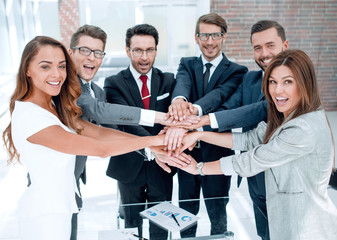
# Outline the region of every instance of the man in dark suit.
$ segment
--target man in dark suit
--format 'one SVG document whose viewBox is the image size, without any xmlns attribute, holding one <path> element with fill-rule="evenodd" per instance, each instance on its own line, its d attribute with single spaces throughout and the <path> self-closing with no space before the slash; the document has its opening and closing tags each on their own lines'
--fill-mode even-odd
<svg viewBox="0 0 337 240">
<path fill-rule="evenodd" d="M 115 103 L 163 112 L 167 112 L 174 83 L 174 73 L 164 73 L 153 66 L 157 52 L 157 46 L 159 38 L 157 30 L 153 26 L 146 24 L 141 24 L 128 29 L 126 33 L 126 52 L 131 61 L 130 66 L 116 75 L 106 78 L 104 88 L 108 103 Z M 118 180 L 118 184 L 120 191 L 122 204 L 137 204 L 132 206 L 123 206 L 125 224 L 125 228 L 138 227 L 139 236 L 142 236 L 142 219 L 139 214 L 145 207 L 146 202 L 171 201 L 173 185 L 172 176 L 175 172 L 168 173 L 159 167 L 153 159 L 153 155 L 149 149 L 143 149 L 145 150 L 133 152 L 119 156 L 111 157 L 107 171 L 107 175 Z M 127 126 L 119 125 L 120 130 L 140 136 L 157 135 L 162 128 L 160 125 L 156 125 L 152 128 L 139 126 Z M 167 239 L 167 232 L 154 224 L 150 222 L 150 228 L 149 230 L 151 239 Z M 166 155 L 160 155 L 156 154 L 154 158 L 167 158 Z"/>
<path fill-rule="evenodd" d="M 221 107 L 226 110 L 216 112 L 202 117 L 201 122 L 193 128 L 202 126 L 209 125 L 214 129 L 218 129 L 220 132 L 234 128 L 243 128 L 243 133 L 256 127 L 259 122 L 267 120 L 267 102 L 261 89 L 263 73 L 267 66 L 274 56 L 288 48 L 288 44 L 284 29 L 278 22 L 267 20 L 263 20 L 254 24 L 251 29 L 251 43 L 253 47 L 255 61 L 262 70 L 258 71 L 250 71 L 245 75 L 241 84 L 232 96 Z M 253 202 L 256 226 L 258 235 L 264 240 L 269 240 L 269 234 L 266 203 L 265 183 L 264 174 L 263 172 L 255 176 L 247 178 L 250 196 Z M 239 184 L 241 177 L 239 177 Z"/>
<path fill-rule="evenodd" d="M 227 26 L 225 21 L 219 14 L 211 13 L 200 17 L 196 25 L 195 40 L 203 54 L 199 57 L 194 57 L 182 58 L 177 72 L 176 83 L 172 96 L 172 104 L 170 107 L 170 114 L 177 118 L 182 119 L 184 114 L 191 111 L 194 114 L 204 115 L 216 111 L 232 94 L 241 82 L 243 75 L 247 72 L 247 68 L 230 61 L 226 57 L 221 51 L 225 41 L 227 30 Z M 179 190 L 179 200 L 199 199 L 201 187 L 205 199 L 205 203 L 211 223 L 211 235 L 225 233 L 227 228 L 226 209 L 228 193 L 230 186 L 231 177 L 222 175 L 214 176 L 193 176 L 183 171 L 178 170 Z M 199 163 L 217 160 L 221 157 L 233 154 L 231 150 L 219 147 L 201 142 L 200 147 L 193 150 L 191 154 Z M 180 202 L 180 207 L 196 215 L 199 210 L 199 200 L 193 201 L 184 201 Z M 181 237 L 195 237 L 197 225 L 181 232 Z M 204 131 L 208 131 L 211 129 L 205 126 Z M 182 115 L 176 114 L 183 111 Z M 211 200 L 207 198 L 219 198 Z"/>
<path fill-rule="evenodd" d="M 107 36 L 105 32 L 100 28 L 92 25 L 83 25 L 72 35 L 71 39 L 69 52 L 75 65 L 82 91 L 81 95 L 77 101 L 82 110 L 82 118 L 91 122 L 98 124 L 118 124 L 135 125 L 154 126 L 154 123 L 168 124 L 168 122 L 164 121 L 165 113 L 156 112 L 135 107 L 116 104 L 111 104 L 106 102 L 104 91 L 96 84 L 92 80 L 102 63 L 103 58 L 105 55 L 105 48 Z M 86 179 L 86 173 L 85 168 L 87 156 L 77 156 L 76 159 L 75 173 L 78 189 L 80 189 L 80 178 L 85 185 Z M 74 214 L 72 221 L 72 231 L 71 240 L 77 239 L 77 214 Z M 79 209 L 82 209 L 82 200 L 81 196 L 75 195 Z"/>
</svg>

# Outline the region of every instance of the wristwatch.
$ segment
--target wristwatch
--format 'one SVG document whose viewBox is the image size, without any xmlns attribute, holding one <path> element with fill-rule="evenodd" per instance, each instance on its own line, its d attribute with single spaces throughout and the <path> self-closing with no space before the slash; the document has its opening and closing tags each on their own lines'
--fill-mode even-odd
<svg viewBox="0 0 337 240">
<path fill-rule="evenodd" d="M 200 162 L 196 165 L 197 169 L 197 170 L 200 176 L 205 176 L 205 174 L 203 174 L 202 169 L 204 165 L 204 162 Z"/>
</svg>

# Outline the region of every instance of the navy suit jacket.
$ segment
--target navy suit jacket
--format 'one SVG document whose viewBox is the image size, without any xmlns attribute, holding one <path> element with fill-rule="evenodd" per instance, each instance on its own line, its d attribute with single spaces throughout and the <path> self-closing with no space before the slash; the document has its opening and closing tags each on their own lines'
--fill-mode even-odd
<svg viewBox="0 0 337 240">
<path fill-rule="evenodd" d="M 206 88 L 206 94 L 203 93 L 203 66 L 201 57 L 194 57 L 182 58 L 178 70 L 176 79 L 176 85 L 172 95 L 172 99 L 178 96 L 184 96 L 188 101 L 198 105 L 202 108 L 203 114 L 207 114 L 213 112 L 227 100 L 236 89 L 241 82 L 243 75 L 247 72 L 247 68 L 237 64 L 228 60 L 223 53 L 223 58 L 213 73 Z"/>
<path fill-rule="evenodd" d="M 172 99 L 178 96 L 184 96 L 188 101 L 198 105 L 202 108 L 203 114 L 207 114 L 216 111 L 232 94 L 235 91 L 242 80 L 243 75 L 247 72 L 247 68 L 237 64 L 228 60 L 223 53 L 223 58 L 213 73 L 207 86 L 206 93 L 203 93 L 203 66 L 201 57 L 194 57 L 182 58 L 178 70 L 175 87 L 172 95 Z M 196 154 L 192 153 L 193 156 L 198 162 L 203 161 L 205 162 L 217 160 L 223 156 L 227 156 L 233 153 L 231 150 L 202 142 L 201 143 L 201 154 Z M 213 131 L 208 127 L 204 127 L 204 130 Z"/>
<path fill-rule="evenodd" d="M 242 127 L 244 132 L 256 127 L 259 122 L 267 120 L 267 102 L 261 89 L 263 72 L 261 71 L 250 71 L 244 75 L 242 82 L 235 92 L 222 106 L 222 111 L 217 111 L 215 114 L 219 127 L 219 132 L 227 130 L 234 128 L 238 128 Z"/>
<path fill-rule="evenodd" d="M 129 68 L 116 74 L 105 79 L 104 90 L 106 94 L 106 98 L 109 103 L 113 103 L 144 108 L 143 102 L 141 96 L 138 86 Z M 111 157 L 107 171 L 107 175 L 120 181 L 125 182 L 131 182 L 136 178 L 141 169 L 144 162 L 144 155 L 141 155 L 142 151 L 135 151 L 125 154 Z M 149 109 L 167 113 L 170 102 L 170 96 L 172 92 L 174 84 L 174 73 L 164 73 L 156 68 L 152 68 L 151 85 L 151 93 Z M 154 127 L 138 126 L 131 126 L 119 125 L 120 130 L 140 136 L 144 136 L 157 135 L 163 127 L 159 124 L 155 124 Z"/>
</svg>

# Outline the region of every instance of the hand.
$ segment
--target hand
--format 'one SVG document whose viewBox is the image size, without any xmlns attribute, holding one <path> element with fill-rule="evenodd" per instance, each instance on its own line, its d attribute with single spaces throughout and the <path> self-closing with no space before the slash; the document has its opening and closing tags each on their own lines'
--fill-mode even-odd
<svg viewBox="0 0 337 240">
<path fill-rule="evenodd" d="M 149 147 L 152 152 L 156 154 L 168 155 L 166 154 L 168 154 L 166 148 L 166 146 L 152 146 L 150 147 Z"/>
<path fill-rule="evenodd" d="M 192 158 L 190 164 L 189 164 L 185 166 L 179 167 L 180 169 L 185 171 L 189 173 L 194 175 L 198 175 L 199 174 L 197 170 L 197 166 L 196 168 L 197 163 L 194 158 L 190 157 Z"/>
<path fill-rule="evenodd" d="M 187 127 L 190 129 L 197 129 L 201 127 L 206 126 L 211 124 L 209 115 L 205 115 L 200 117 L 200 121 L 198 123 L 194 123 Z"/>
<path fill-rule="evenodd" d="M 182 141 L 183 137 L 187 132 L 189 130 L 183 129 L 185 128 L 169 127 L 171 128 L 167 128 L 164 140 L 164 145 L 167 146 L 168 151 L 171 151 L 176 149 L 176 148 L 181 146 Z"/>
<path fill-rule="evenodd" d="M 166 165 L 167 164 L 174 167 L 186 167 L 193 159 L 191 156 L 184 153 L 183 153 L 179 155 L 172 154 L 171 156 L 167 156 L 166 154 L 156 154 L 155 159 L 158 165 L 164 170 L 169 173 L 171 172 L 171 168 Z"/>
<path fill-rule="evenodd" d="M 183 152 L 184 150 L 189 149 L 191 151 L 192 151 L 197 142 L 197 141 L 199 138 L 200 132 L 194 131 L 196 132 L 192 132 L 185 134 L 182 140 L 182 144 L 181 147 L 177 148 L 175 151 L 176 154 L 179 154 Z"/>
<path fill-rule="evenodd" d="M 155 123 L 158 123 L 165 126 L 172 126 L 190 128 L 188 127 L 194 124 L 198 124 L 200 120 L 200 117 L 194 115 L 190 115 L 190 113 L 186 114 L 187 117 L 186 118 L 181 120 L 182 121 L 175 120 L 173 116 L 170 115 L 170 112 L 166 113 L 167 114 L 160 112 L 156 112 Z M 190 111 L 188 110 L 187 110 L 188 112 Z"/>
<path fill-rule="evenodd" d="M 181 121 L 185 119 L 188 116 L 195 111 L 193 106 L 192 103 L 188 102 L 181 98 L 180 98 L 173 100 L 172 104 L 169 107 L 169 111 L 167 115 L 166 114 L 166 118 L 172 117 L 177 121 Z"/>
</svg>

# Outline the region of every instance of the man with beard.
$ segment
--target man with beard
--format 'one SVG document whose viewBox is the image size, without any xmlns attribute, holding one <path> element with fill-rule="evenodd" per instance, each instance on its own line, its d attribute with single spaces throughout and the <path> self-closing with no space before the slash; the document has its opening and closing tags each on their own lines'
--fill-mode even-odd
<svg viewBox="0 0 337 240">
<path fill-rule="evenodd" d="M 269 20 L 261 20 L 253 25 L 251 29 L 251 43 L 253 48 L 255 61 L 261 69 L 260 71 L 250 71 L 245 74 L 242 82 L 233 95 L 221 107 L 226 110 L 213 113 L 203 116 L 199 124 L 192 127 L 197 128 L 201 126 L 209 125 L 214 129 L 218 129 L 219 132 L 235 128 L 243 128 L 243 132 L 255 128 L 260 121 L 266 121 L 267 115 L 267 101 L 264 96 L 261 88 L 263 73 L 274 56 L 289 48 L 284 29 L 279 23 Z M 247 178 L 250 196 L 253 202 L 256 225 L 258 235 L 264 240 L 269 240 L 268 220 L 267 216 L 265 186 L 264 172 L 255 176 Z M 238 186 L 241 181 L 241 177 L 238 178 Z"/>
</svg>

